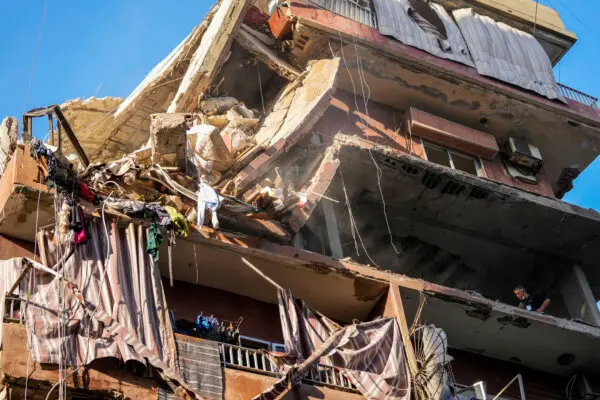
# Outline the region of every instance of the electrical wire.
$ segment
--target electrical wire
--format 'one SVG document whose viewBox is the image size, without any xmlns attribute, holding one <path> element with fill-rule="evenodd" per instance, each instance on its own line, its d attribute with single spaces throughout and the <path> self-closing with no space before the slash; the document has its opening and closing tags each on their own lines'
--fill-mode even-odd
<svg viewBox="0 0 600 400">
<path fill-rule="evenodd" d="M 93 313 L 90 315 L 86 333 L 88 340 L 86 348 L 86 355 L 84 359 L 84 362 L 77 367 L 67 376 L 63 378 L 59 377 L 59 381 L 53 386 L 51 388 L 47 394 L 45 400 L 49 400 L 51 394 L 57 386 L 64 384 L 67 380 L 76 373 L 83 367 L 88 364 L 90 346 L 89 345 L 92 321 L 99 307 L 96 307 Z M 101 294 L 103 288 L 108 269 L 108 262 L 110 254 L 110 238 L 107 227 L 105 215 L 105 211 L 106 201 L 104 201 L 101 210 L 104 231 L 106 239 L 106 254 L 103 265 L 104 269 L 98 290 Z M 114 192 L 112 190 L 105 200 L 111 198 Z M 59 398 L 60 396 L 60 387 L 59 389 Z"/>
<path fill-rule="evenodd" d="M 358 250 L 358 246 L 356 242 L 356 236 L 357 236 L 364 251 L 366 256 L 369 260 L 374 266 L 379 267 L 377 263 L 372 259 L 365 246 L 355 221 L 348 196 L 343 176 L 342 170 L 340 168 L 340 172 L 343 190 L 345 198 L 346 206 L 348 210 L 351 227 L 352 233 L 353 238 L 354 238 L 357 255 L 360 255 Z"/>
<path fill-rule="evenodd" d="M 535 11 L 534 19 L 533 32 L 533 36 L 535 36 L 537 25 L 538 8 L 539 4 L 539 0 L 536 0 Z"/>
<path fill-rule="evenodd" d="M 44 27 L 48 8 L 49 0 L 46 0 L 43 11 L 42 18 L 39 30 L 35 48 L 34 53 L 34 57 L 32 62 L 28 84 L 23 109 L 23 113 L 25 113 L 28 105 L 31 89 L 34 77 L 40 46 L 43 34 Z"/>
<path fill-rule="evenodd" d="M 394 243 L 393 236 L 387 213 L 387 208 L 381 183 L 381 179 L 383 172 L 376 161 L 373 154 L 371 146 L 368 150 L 370 157 L 376 169 L 377 182 L 381 200 L 383 213 L 391 245 L 396 255 L 400 255 L 400 252 Z M 359 75 L 359 81 L 361 85 L 361 91 L 363 95 L 363 100 L 366 114 L 369 119 L 371 119 L 368 109 L 368 103 L 370 100 L 371 93 L 369 85 L 364 76 L 364 70 L 362 67 L 362 63 L 358 54 L 358 47 L 353 36 L 353 42 L 356 56 Z M 363 81 L 367 91 L 366 98 L 363 85 Z"/>
</svg>

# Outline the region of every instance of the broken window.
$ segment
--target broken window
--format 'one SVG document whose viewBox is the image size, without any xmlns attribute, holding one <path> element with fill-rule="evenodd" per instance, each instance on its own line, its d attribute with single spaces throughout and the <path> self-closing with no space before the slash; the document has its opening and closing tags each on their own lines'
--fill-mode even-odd
<svg viewBox="0 0 600 400">
<path fill-rule="evenodd" d="M 485 172 L 479 158 L 471 156 L 435 145 L 425 141 L 421 141 L 425 151 L 426 159 L 429 161 L 478 176 L 485 176 Z"/>
</svg>

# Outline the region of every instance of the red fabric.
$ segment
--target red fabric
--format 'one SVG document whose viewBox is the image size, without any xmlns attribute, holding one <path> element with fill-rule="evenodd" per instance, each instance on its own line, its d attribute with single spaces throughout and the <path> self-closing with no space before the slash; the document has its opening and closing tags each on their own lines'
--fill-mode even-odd
<svg viewBox="0 0 600 400">
<path fill-rule="evenodd" d="M 92 203 L 94 202 L 96 198 L 96 194 L 84 183 L 80 181 L 78 182 L 79 186 L 79 197 L 87 201 Z"/>
</svg>

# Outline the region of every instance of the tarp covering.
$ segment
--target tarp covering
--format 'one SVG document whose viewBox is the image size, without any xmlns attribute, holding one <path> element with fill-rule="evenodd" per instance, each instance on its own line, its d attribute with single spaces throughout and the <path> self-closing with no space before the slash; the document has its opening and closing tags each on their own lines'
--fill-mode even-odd
<svg viewBox="0 0 600 400">
<path fill-rule="evenodd" d="M 303 301 L 296 301 L 289 291 L 278 289 L 278 297 L 281 321 L 286 348 L 285 363 L 292 366 L 284 377 L 254 399 L 265 400 L 275 399 L 279 395 L 292 383 L 298 382 L 305 372 L 301 370 L 303 364 L 310 365 L 310 359 L 315 358 L 314 363 L 325 364 L 340 368 L 345 375 L 368 400 L 408 400 L 410 396 L 410 379 L 404 355 L 400 332 L 395 319 L 391 318 L 379 319 L 371 322 L 357 323 L 341 328 L 334 322 L 310 309 Z"/>
<path fill-rule="evenodd" d="M 503 81 L 535 92 L 550 99 L 560 98 L 551 63 L 546 52 L 535 38 L 531 35 L 485 16 L 478 15 L 470 8 L 454 10 L 453 14 L 466 42 L 479 74 L 489 76 Z"/>
<path fill-rule="evenodd" d="M 25 318 L 32 358 L 36 362 L 57 364 L 59 360 L 59 346 L 63 364 L 78 365 L 103 357 L 116 357 L 125 361 L 136 360 L 145 364 L 148 357 L 140 356 L 140 351 L 127 344 L 121 335 L 115 335 L 110 328 L 98 321 L 110 320 L 127 329 L 128 334 L 136 337 L 157 359 L 170 368 L 174 365 L 176 351 L 173 333 L 170 326 L 160 274 L 145 250 L 146 236 L 145 227 L 129 225 L 126 229 L 118 229 L 114 223 L 106 228 L 109 235 L 109 258 L 105 260 L 107 252 L 106 235 L 101 221 L 90 221 L 88 244 L 77 247 L 74 253 L 59 270 L 66 279 L 76 284 L 87 302 L 98 307 L 93 319 L 72 290 L 68 290 L 55 276 L 40 269 L 32 269 L 34 274 Z M 11 285 L 22 267 L 22 259 L 13 259 L 0 262 L 2 278 L 12 276 Z M 44 263 L 51 266 L 55 263 L 54 243 L 49 236 L 44 236 L 42 254 L 46 254 Z M 26 277 L 20 285 L 21 294 L 27 290 L 27 284 L 30 280 Z M 61 327 L 61 335 L 59 338 L 59 316 L 57 311 L 64 308 Z M 65 306 L 60 307 L 61 298 Z"/>
<path fill-rule="evenodd" d="M 8 260 L 0 261 L 0 315 L 3 319 L 7 310 L 5 310 L 5 296 L 8 291 L 16 280 L 22 267 L 22 258 L 14 258 Z M 2 350 L 3 328 L 2 320 L 0 320 L 0 350 Z M 19 289 L 18 286 L 13 295 L 19 295 Z"/>
<path fill-rule="evenodd" d="M 189 337 L 177 336 L 175 337 L 178 353 L 178 362 L 181 375 L 185 382 L 199 393 L 206 399 L 217 400 L 223 399 L 223 369 L 221 361 L 218 342 Z M 159 388 L 157 400 L 180 400 L 179 396 L 168 389 Z"/>
<path fill-rule="evenodd" d="M 446 32 L 447 40 L 441 40 L 433 31 L 417 21 L 421 20 L 411 7 L 408 0 L 373 0 L 377 15 L 380 34 L 393 37 L 404 44 L 423 50 L 438 57 L 453 60 L 469 66 L 475 66 L 469 54 L 468 48 L 458 28 L 450 16 L 441 5 L 430 3 L 433 10 L 443 22 Z M 413 14 L 412 18 L 409 13 Z"/>
</svg>

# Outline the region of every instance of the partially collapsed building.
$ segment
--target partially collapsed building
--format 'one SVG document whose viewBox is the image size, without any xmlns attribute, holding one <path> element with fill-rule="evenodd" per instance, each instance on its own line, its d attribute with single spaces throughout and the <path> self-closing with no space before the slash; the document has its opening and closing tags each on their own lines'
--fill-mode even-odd
<svg viewBox="0 0 600 400">
<path fill-rule="evenodd" d="M 600 399 L 600 315 L 596 303 L 600 296 L 600 214 L 561 201 L 579 173 L 593 161 L 600 149 L 600 114 L 596 98 L 557 83 L 552 69 L 577 40 L 554 10 L 530 0 L 346 0 L 276 1 L 221 0 L 189 35 L 125 98 L 91 98 L 30 110 L 20 119 L 5 117 L 0 128 L 0 316 L 0 399 L 362 399 Z M 518 284 L 551 300 L 544 313 L 517 307 L 513 290 Z"/>
</svg>

